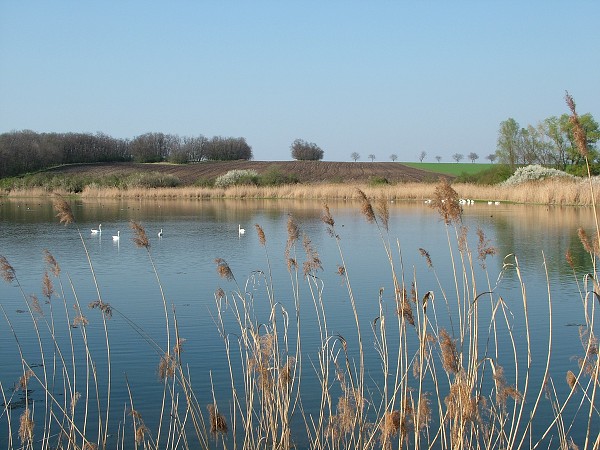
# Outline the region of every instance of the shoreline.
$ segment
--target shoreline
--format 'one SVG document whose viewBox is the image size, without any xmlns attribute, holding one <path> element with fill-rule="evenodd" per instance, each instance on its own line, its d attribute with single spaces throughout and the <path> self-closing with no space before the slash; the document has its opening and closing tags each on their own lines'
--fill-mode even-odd
<svg viewBox="0 0 600 450">
<path fill-rule="evenodd" d="M 359 200 L 358 189 L 362 190 L 369 198 L 382 198 L 392 201 L 424 201 L 433 198 L 437 184 L 432 183 L 412 182 L 376 186 L 360 183 L 336 184 L 300 184 L 262 187 L 249 185 L 243 185 L 224 188 L 193 187 L 120 189 L 114 188 L 85 188 L 81 193 L 73 193 L 62 190 L 47 190 L 43 188 L 34 188 L 0 193 L 0 198 L 42 198 L 57 195 L 89 199 L 97 198 L 130 199 L 196 199 L 200 200 L 219 199 L 262 199 Z M 597 192 L 598 186 L 588 180 L 569 181 L 554 179 L 525 183 L 518 186 L 480 185 L 457 183 L 452 185 L 461 198 L 471 199 L 475 202 L 485 202 L 494 201 L 524 204 L 540 204 L 566 206 L 592 206 L 592 199 L 599 197 L 591 194 L 592 189 Z"/>
</svg>

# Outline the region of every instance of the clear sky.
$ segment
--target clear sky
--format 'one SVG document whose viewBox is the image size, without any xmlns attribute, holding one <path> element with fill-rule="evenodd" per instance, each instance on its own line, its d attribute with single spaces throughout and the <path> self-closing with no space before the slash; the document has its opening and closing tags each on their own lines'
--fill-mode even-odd
<svg viewBox="0 0 600 450">
<path fill-rule="evenodd" d="M 115 137 L 131 138 L 149 131 L 190 135 L 246 137 L 256 160 L 290 160 L 290 143 L 298 138 L 320 145 L 329 161 L 350 161 L 351 152 L 358 152 L 363 162 L 373 153 L 378 161 L 387 161 L 394 152 L 400 161 L 416 161 L 421 151 L 428 152 L 425 161 L 451 161 L 451 154 L 477 152 L 481 161 L 495 150 L 500 122 L 512 116 L 521 126 L 534 125 L 548 117 L 568 112 L 563 98 L 566 90 L 574 97 L 580 114 L 588 112 L 600 121 L 600 0 L 460 1 L 274 1 L 137 1 L 0 0 L 0 132 L 29 129 L 39 132 L 103 132 Z"/>
</svg>

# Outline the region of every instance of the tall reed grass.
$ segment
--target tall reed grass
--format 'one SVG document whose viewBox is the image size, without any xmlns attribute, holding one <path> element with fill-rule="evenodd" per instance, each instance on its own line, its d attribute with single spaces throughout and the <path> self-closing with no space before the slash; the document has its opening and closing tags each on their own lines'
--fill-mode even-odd
<svg viewBox="0 0 600 450">
<path fill-rule="evenodd" d="M 211 187 L 146 188 L 107 188 L 85 187 L 79 195 L 83 198 L 114 199 L 189 199 L 193 200 L 206 199 L 241 198 L 258 199 L 315 199 L 324 201 L 341 200 L 358 200 L 356 189 L 363 191 L 371 198 L 383 198 L 396 201 L 426 201 L 432 199 L 436 184 L 426 183 L 404 183 L 392 185 L 383 185 L 357 184 L 350 190 L 346 184 L 324 184 L 308 185 L 296 184 L 272 186 L 237 185 L 225 188 Z M 525 183 L 515 186 L 469 184 L 465 183 L 453 183 L 453 187 L 461 198 L 482 202 L 493 201 L 534 204 L 543 204 L 569 206 L 591 206 L 597 196 L 592 191 L 597 192 L 600 187 L 600 181 L 594 177 L 587 180 L 575 180 L 549 179 Z M 5 194 L 10 197 L 46 197 L 50 193 L 44 188 L 29 188 L 21 190 L 15 189 Z M 66 190 L 56 189 L 53 193 L 65 196 L 70 194 Z"/>
<path fill-rule="evenodd" d="M 323 205 L 323 224 L 334 243 L 340 262 L 336 270 L 346 289 L 352 332 L 343 336 L 331 329 L 326 287 L 319 251 L 290 216 L 283 259 L 273 258 L 268 239 L 259 223 L 254 229 L 264 250 L 264 268 L 240 279 L 224 258 L 215 259 L 216 270 L 228 287 L 214 292 L 215 339 L 221 339 L 229 369 L 228 392 L 197 392 L 182 351 L 186 337 L 180 334 L 176 310 L 167 303 L 148 237 L 140 224 L 133 222 L 134 240 L 155 274 L 165 326 L 164 338 L 151 337 L 129 317 L 123 319 L 148 339 L 148 356 L 155 358 L 164 389 L 152 412 L 157 416 L 151 421 L 136 408 L 137 396 L 125 376 L 117 376 L 111 372 L 111 351 L 114 341 L 110 318 L 121 312 L 103 299 L 102 286 L 96 284 L 97 300 L 82 306 L 75 281 L 61 272 L 58 261 L 46 251 L 47 270 L 41 283 L 46 303 L 26 294 L 15 269 L 5 257 L 0 257 L 0 275 L 19 290 L 37 342 L 34 358 L 22 347 L 20 337 L 4 308 L 0 306 L 20 359 L 22 375 L 13 388 L 0 384 L 3 406 L 0 418 L 9 448 L 74 449 L 118 448 L 180 449 L 205 448 L 262 449 L 388 449 L 397 448 L 440 449 L 600 448 L 599 373 L 597 330 L 598 277 L 595 269 L 600 233 L 598 227 L 591 236 L 581 230 L 581 242 L 589 252 L 594 269 L 581 283 L 574 272 L 582 313 L 580 357 L 561 379 L 554 379 L 550 370 L 554 343 L 551 289 L 544 293 L 548 322 L 531 324 L 529 295 L 517 255 L 507 255 L 500 274 L 488 273 L 487 260 L 499 255 L 480 229 L 474 249 L 462 224 L 461 191 L 442 180 L 429 195 L 443 220 L 439 230 L 446 238 L 452 281 L 446 285 L 425 245 L 419 251 L 431 277 L 417 279 L 414 270 L 404 266 L 401 241 L 389 234 L 388 195 L 359 189 L 348 195 L 358 200 L 363 218 L 372 224 L 374 235 L 387 254 L 384 266 L 393 289 L 391 297 L 379 289 L 376 316 L 366 321 L 359 313 L 352 283 L 362 275 L 345 258 L 345 246 L 328 205 Z M 59 197 L 55 205 L 59 221 L 76 229 L 92 280 L 96 280 L 94 266 L 68 203 Z M 532 333 L 545 332 L 546 358 L 536 372 L 532 364 Z M 509 271 L 518 282 L 520 298 L 505 299 L 496 294 Z M 101 325 L 103 354 L 92 353 L 87 330 L 92 320 Z M 272 271 L 273 264 L 285 264 L 289 275 L 289 289 L 276 291 Z M 312 355 L 303 346 L 302 331 L 309 326 L 319 335 L 320 348 Z M 114 405 L 111 399 L 117 384 L 128 392 L 128 405 Z M 32 403 L 27 397 L 33 385 L 44 392 L 44 401 Z M 376 354 L 379 371 L 366 370 L 365 357 Z M 568 383 L 568 394 L 561 395 L 556 383 Z M 19 410 L 15 401 L 18 391 L 26 397 Z M 306 308 L 315 321 L 304 324 Z M 570 99 L 574 125 L 578 124 L 574 104 Z M 305 380 L 316 377 L 318 389 Z M 61 326 L 68 339 L 58 339 Z M 268 304 L 266 312 L 258 304 Z"/>
</svg>

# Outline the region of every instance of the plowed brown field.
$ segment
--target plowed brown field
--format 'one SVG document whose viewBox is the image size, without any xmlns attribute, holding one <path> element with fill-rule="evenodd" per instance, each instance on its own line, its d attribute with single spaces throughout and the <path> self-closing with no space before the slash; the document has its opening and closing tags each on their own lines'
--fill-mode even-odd
<svg viewBox="0 0 600 450">
<path fill-rule="evenodd" d="M 302 183 L 315 183 L 366 182 L 372 177 L 382 177 L 393 183 L 404 182 L 435 181 L 441 175 L 405 166 L 401 163 L 391 162 L 338 162 L 316 161 L 278 161 L 274 162 L 260 161 L 228 161 L 224 162 L 205 162 L 181 165 L 169 164 L 113 163 L 79 164 L 57 167 L 47 171 L 52 173 L 102 176 L 117 175 L 125 175 L 136 172 L 159 172 L 176 176 L 185 185 L 190 185 L 199 179 L 213 179 L 235 169 L 251 169 L 261 174 L 275 168 L 282 173 L 293 175 Z"/>
</svg>

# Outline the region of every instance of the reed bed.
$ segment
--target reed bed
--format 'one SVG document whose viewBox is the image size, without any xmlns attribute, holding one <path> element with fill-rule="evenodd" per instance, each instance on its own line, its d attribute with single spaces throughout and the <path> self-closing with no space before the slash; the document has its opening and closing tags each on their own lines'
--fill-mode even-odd
<svg viewBox="0 0 600 450">
<path fill-rule="evenodd" d="M 265 199 L 312 199 L 324 201 L 333 200 L 358 200 L 357 188 L 371 198 L 383 198 L 396 201 L 424 201 L 432 199 L 436 185 L 427 183 L 403 183 L 401 184 L 372 186 L 367 184 L 358 184 L 351 186 L 343 184 L 326 184 L 270 186 L 238 185 L 225 188 L 201 187 L 151 188 L 131 188 L 127 189 L 86 187 L 78 196 L 88 199 L 98 198 L 129 199 L 133 198 L 150 199 L 189 199 L 193 200 L 234 198 Z M 512 186 L 457 183 L 452 185 L 461 198 L 482 202 L 495 201 L 529 204 L 542 204 L 572 206 L 592 206 L 592 197 L 596 198 L 600 183 L 596 178 L 587 180 L 567 180 L 555 178 Z M 48 192 L 41 187 L 24 190 L 13 190 L 4 194 L 10 197 L 46 197 L 53 194 L 68 195 L 65 191 Z M 596 194 L 591 193 L 591 186 Z"/>
</svg>

